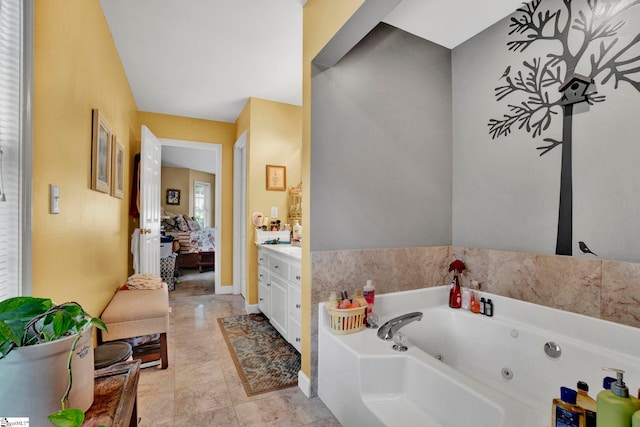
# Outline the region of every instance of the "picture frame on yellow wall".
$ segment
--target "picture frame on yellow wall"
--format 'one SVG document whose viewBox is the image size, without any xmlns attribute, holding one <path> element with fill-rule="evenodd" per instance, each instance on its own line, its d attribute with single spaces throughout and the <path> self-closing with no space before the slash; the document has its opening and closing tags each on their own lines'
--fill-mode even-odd
<svg viewBox="0 0 640 427">
<path fill-rule="evenodd" d="M 92 150 L 91 173 L 92 171 L 91 185 L 92 189 L 109 194 L 111 190 L 111 169 L 112 157 L 111 146 L 112 140 L 111 127 L 102 113 L 97 109 L 92 109 Z"/>
<path fill-rule="evenodd" d="M 166 204 L 169 205 L 180 205 L 180 190 L 174 189 L 167 189 L 166 200 Z"/>
<path fill-rule="evenodd" d="M 266 165 L 266 190 L 285 191 L 286 189 L 286 166 Z"/>
<path fill-rule="evenodd" d="M 112 171 L 111 194 L 114 197 L 123 199 L 124 195 L 124 157 L 125 151 L 124 146 L 120 140 L 116 135 L 113 135 L 112 142 Z"/>
</svg>

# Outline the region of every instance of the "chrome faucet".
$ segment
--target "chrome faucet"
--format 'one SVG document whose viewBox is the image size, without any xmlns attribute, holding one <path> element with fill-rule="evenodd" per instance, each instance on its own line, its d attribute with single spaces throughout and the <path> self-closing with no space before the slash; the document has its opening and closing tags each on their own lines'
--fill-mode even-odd
<svg viewBox="0 0 640 427">
<path fill-rule="evenodd" d="M 406 314 L 397 317 L 390 320 L 384 324 L 379 328 L 377 333 L 378 337 L 384 340 L 391 340 L 396 332 L 408 324 L 414 321 L 420 321 L 423 316 L 423 312 L 414 312 Z"/>
</svg>

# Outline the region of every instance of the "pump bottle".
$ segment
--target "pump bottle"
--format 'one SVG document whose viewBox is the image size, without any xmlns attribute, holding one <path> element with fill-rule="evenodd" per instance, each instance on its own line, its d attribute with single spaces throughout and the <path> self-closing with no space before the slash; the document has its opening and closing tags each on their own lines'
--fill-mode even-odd
<svg viewBox="0 0 640 427">
<path fill-rule="evenodd" d="M 576 399 L 577 395 L 576 391 L 566 387 L 561 387 L 561 397 L 559 398 L 553 399 L 551 427 L 585 427 L 585 413 L 584 409 L 576 405 Z"/>
<path fill-rule="evenodd" d="M 624 371 L 619 369 L 607 368 L 602 369 L 615 371 L 617 378 L 615 382 L 611 384 L 611 389 L 601 391 L 597 396 L 597 411 L 596 418 L 598 426 L 615 427 L 627 427 L 631 426 L 632 418 L 635 412 L 640 409 L 640 400 L 630 395 L 628 389 L 623 380 Z"/>
<path fill-rule="evenodd" d="M 585 410 L 585 423 L 586 427 L 596 427 L 596 423 L 597 403 L 592 397 L 588 395 L 589 388 L 587 383 L 580 380 L 577 384 L 577 391 L 576 404 L 581 407 Z"/>
</svg>

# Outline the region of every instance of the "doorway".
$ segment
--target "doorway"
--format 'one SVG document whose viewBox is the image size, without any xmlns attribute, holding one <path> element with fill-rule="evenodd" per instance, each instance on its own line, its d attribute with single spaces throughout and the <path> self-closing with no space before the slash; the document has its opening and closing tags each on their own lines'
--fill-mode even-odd
<svg viewBox="0 0 640 427">
<path fill-rule="evenodd" d="M 247 266 L 246 259 L 246 232 L 247 228 L 246 199 L 247 188 L 246 179 L 247 175 L 246 166 L 246 155 L 247 133 L 246 130 L 234 144 L 234 208 L 233 212 L 234 226 L 234 242 L 233 273 L 233 286 L 234 294 L 241 294 L 245 300 L 246 305 L 246 270 Z"/>
<path fill-rule="evenodd" d="M 213 206 L 213 215 L 210 226 L 215 230 L 214 274 L 215 288 L 217 294 L 232 293 L 231 286 L 221 286 L 221 257 L 224 235 L 222 228 L 221 214 L 222 172 L 222 145 L 210 143 L 160 138 L 162 146 L 162 156 L 161 163 L 163 167 L 169 167 L 184 168 L 204 172 L 215 175 Z M 194 215 L 193 207 L 190 214 Z"/>
</svg>

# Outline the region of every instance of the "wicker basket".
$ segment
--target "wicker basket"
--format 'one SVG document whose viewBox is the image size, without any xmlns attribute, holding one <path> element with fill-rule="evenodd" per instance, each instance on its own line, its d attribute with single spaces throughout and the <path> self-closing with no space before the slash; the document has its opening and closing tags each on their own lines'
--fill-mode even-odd
<svg viewBox="0 0 640 427">
<path fill-rule="evenodd" d="M 365 305 L 356 308 L 346 309 L 330 308 L 328 304 L 326 305 L 329 315 L 329 321 L 331 330 L 336 334 L 341 334 L 339 335 L 354 333 L 363 330 L 365 326 L 367 306 Z"/>
</svg>

